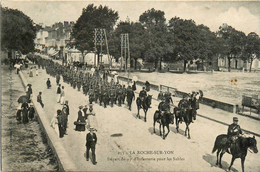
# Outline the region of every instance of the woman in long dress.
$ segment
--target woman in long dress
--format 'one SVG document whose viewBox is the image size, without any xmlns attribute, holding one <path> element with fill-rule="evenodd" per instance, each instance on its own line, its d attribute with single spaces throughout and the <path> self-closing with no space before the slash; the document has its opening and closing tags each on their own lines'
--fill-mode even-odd
<svg viewBox="0 0 260 172">
<path fill-rule="evenodd" d="M 29 74 L 29 77 L 33 77 L 33 72 L 31 67 Z"/>
<path fill-rule="evenodd" d="M 64 86 L 62 86 L 62 88 L 60 96 L 61 96 L 60 100 L 60 104 L 63 105 L 65 102 L 65 97 Z"/>
<path fill-rule="evenodd" d="M 54 129 L 57 135 L 59 135 L 58 121 L 57 116 L 58 112 L 56 112 L 53 117 L 51 121 L 51 122 L 50 126 Z"/>
</svg>

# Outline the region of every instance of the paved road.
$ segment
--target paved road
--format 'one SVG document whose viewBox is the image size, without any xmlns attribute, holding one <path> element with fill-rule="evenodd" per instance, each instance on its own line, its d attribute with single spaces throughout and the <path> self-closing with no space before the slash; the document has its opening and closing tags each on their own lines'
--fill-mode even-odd
<svg viewBox="0 0 260 172">
<path fill-rule="evenodd" d="M 159 135 L 157 124 L 156 134 L 153 133 L 152 123 L 154 110 L 157 110 L 158 102 L 154 101 L 151 109 L 149 109 L 146 123 L 141 119 L 136 119 L 136 106 L 134 102 L 133 107 L 133 111 L 130 112 L 126 107 L 109 107 L 105 109 L 98 105 L 94 105 L 99 127 L 97 134 L 98 138 L 97 151 L 97 159 L 98 163 L 95 167 L 89 162 L 86 161 L 84 156 L 85 150 L 85 142 L 86 132 L 75 132 L 73 123 L 77 118 L 78 106 L 86 104 L 88 98 L 78 91 L 73 89 L 68 84 L 63 84 L 65 87 L 65 96 L 69 101 L 71 112 L 69 119 L 69 128 L 68 135 L 61 139 L 65 148 L 71 156 L 72 160 L 76 163 L 77 170 L 102 171 L 120 171 L 124 170 L 139 171 L 143 170 L 148 171 L 166 171 L 170 169 L 178 171 L 224 171 L 215 166 L 216 156 L 211 153 L 215 138 L 219 134 L 226 133 L 227 127 L 221 124 L 202 118 L 198 118 L 195 123 L 190 126 L 192 139 L 185 138 L 183 130 L 185 129 L 184 124 L 181 125 L 181 130 L 180 134 L 176 134 L 175 125 L 170 127 L 171 132 L 164 141 Z M 56 102 L 56 86 L 51 89 L 46 89 L 46 81 L 48 77 L 50 78 L 52 83 L 55 84 L 55 79 L 49 76 L 42 69 L 38 77 L 28 78 L 28 73 L 25 73 L 29 82 L 32 83 L 34 94 L 39 91 L 43 91 L 43 101 L 46 105 L 44 109 L 50 121 L 56 110 L 60 107 Z M 260 154 L 253 154 L 249 153 L 246 162 L 246 171 L 260 171 L 260 166 L 259 160 Z M 227 169 L 231 159 L 231 155 L 225 155 L 223 159 L 223 168 Z M 234 171 L 241 170 L 240 161 L 236 160 L 233 167 Z M 158 152 L 150 152 L 158 149 Z M 259 137 L 256 141 L 260 142 Z"/>
</svg>

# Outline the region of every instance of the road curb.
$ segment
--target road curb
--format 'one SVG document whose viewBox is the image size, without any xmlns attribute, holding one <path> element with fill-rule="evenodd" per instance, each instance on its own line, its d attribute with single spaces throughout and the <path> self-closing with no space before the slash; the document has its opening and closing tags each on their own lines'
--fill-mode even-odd
<svg viewBox="0 0 260 172">
<path fill-rule="evenodd" d="M 37 103 L 37 97 L 38 96 L 34 95 L 32 97 L 32 102 L 38 115 L 38 121 L 42 130 L 45 134 L 49 145 L 53 151 L 55 156 L 57 159 L 60 171 L 72 171 L 76 169 L 76 167 L 72 160 L 71 161 L 70 157 L 64 148 L 58 136 L 55 132 L 53 128 L 50 127 L 50 123 L 47 119 L 44 111 L 39 103 Z M 28 83 L 28 82 L 24 76 L 22 71 L 20 71 L 19 74 L 19 76 L 21 80 L 24 87 L 25 89 Z"/>
</svg>

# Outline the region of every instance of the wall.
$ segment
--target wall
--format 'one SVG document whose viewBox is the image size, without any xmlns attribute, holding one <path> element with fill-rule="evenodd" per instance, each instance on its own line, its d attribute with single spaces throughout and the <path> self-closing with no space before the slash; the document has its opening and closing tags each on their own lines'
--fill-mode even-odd
<svg viewBox="0 0 260 172">
<path fill-rule="evenodd" d="M 233 113 L 234 113 L 238 110 L 236 110 L 236 106 L 232 104 L 227 103 L 215 100 L 204 97 L 203 97 L 200 103 L 206 105 L 210 106 L 214 108 L 223 109 L 221 110 L 227 111 Z M 171 87 L 167 87 L 171 90 L 175 90 L 176 95 L 175 96 L 182 98 L 183 96 L 187 96 L 189 94 L 184 92 L 183 92 Z M 159 86 L 154 84 L 150 83 L 151 85 L 151 89 L 158 91 L 159 91 Z M 118 76 L 118 79 L 126 82 L 129 80 L 126 77 Z M 137 81 L 136 84 L 142 86 L 144 86 L 145 82 L 141 81 Z M 130 81 L 133 79 L 129 79 Z M 168 86 L 163 86 L 166 87 Z"/>
</svg>

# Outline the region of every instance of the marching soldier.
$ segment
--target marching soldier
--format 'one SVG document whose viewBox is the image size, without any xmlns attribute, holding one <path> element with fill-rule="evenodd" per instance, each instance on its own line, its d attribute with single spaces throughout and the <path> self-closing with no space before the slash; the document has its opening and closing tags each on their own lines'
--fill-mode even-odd
<svg viewBox="0 0 260 172">
<path fill-rule="evenodd" d="M 89 91 L 89 102 L 91 105 L 94 100 L 94 89 L 93 91 L 92 86 Z"/>
<path fill-rule="evenodd" d="M 127 100 L 130 112 L 131 110 L 131 106 L 132 102 L 135 98 L 135 96 L 134 92 L 131 87 L 132 86 L 128 86 L 127 93 Z"/>
<path fill-rule="evenodd" d="M 121 106 L 121 105 L 123 98 L 123 90 L 121 85 L 119 85 L 117 91 L 117 98 L 119 106 Z"/>
<path fill-rule="evenodd" d="M 77 84 L 78 91 L 80 91 L 81 85 L 80 77 L 79 79 L 78 77 Z"/>
<path fill-rule="evenodd" d="M 111 103 L 111 107 L 113 107 L 113 103 L 114 104 L 116 100 L 115 101 L 116 97 L 116 92 L 113 86 L 110 91 L 110 95 L 109 95 Z"/>
<path fill-rule="evenodd" d="M 123 88 L 123 98 L 122 102 L 124 105 L 126 94 L 127 94 L 127 90 L 124 84 L 122 90 Z"/>
</svg>

